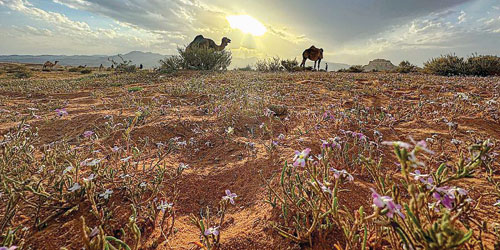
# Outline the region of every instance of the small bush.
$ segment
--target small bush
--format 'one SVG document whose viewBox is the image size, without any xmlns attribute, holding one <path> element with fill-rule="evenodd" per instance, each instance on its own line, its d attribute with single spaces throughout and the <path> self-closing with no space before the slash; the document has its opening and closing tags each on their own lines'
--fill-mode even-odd
<svg viewBox="0 0 500 250">
<path fill-rule="evenodd" d="M 469 75 L 483 76 L 496 75 L 500 75 L 500 57 L 491 55 L 474 55 L 466 59 L 466 64 L 467 70 Z"/>
<path fill-rule="evenodd" d="M 239 68 L 236 70 L 243 71 L 252 71 L 253 69 L 251 65 L 247 65 L 246 67 Z"/>
<path fill-rule="evenodd" d="M 130 60 L 124 60 L 122 56 L 120 55 L 118 55 L 122 62 L 117 62 L 110 58 L 107 59 L 112 63 L 112 64 L 115 69 L 116 72 L 123 73 L 132 73 L 136 72 L 137 68 L 136 65 L 131 65 L 132 61 Z"/>
<path fill-rule="evenodd" d="M 256 63 L 256 69 L 257 71 L 266 72 L 275 72 L 280 71 L 283 69 L 280 58 L 278 57 L 275 57 L 271 58 L 259 60 Z"/>
<path fill-rule="evenodd" d="M 67 71 L 70 72 L 79 72 L 80 70 L 80 68 L 74 67 L 72 68 L 71 68 Z"/>
<path fill-rule="evenodd" d="M 361 65 L 354 65 L 352 66 L 351 66 L 347 69 L 342 69 L 338 70 L 338 72 L 342 72 L 357 73 L 363 72 L 363 66 Z"/>
<path fill-rule="evenodd" d="M 16 78 L 28 78 L 32 76 L 33 75 L 31 71 L 25 66 L 24 65 L 21 65 L 14 67 L 8 70 L 7 72 L 9 73 L 13 73 L 13 76 Z"/>
<path fill-rule="evenodd" d="M 90 69 L 83 69 L 83 70 L 79 72 L 82 74 L 89 74 L 93 71 Z"/>
<path fill-rule="evenodd" d="M 402 61 L 395 70 L 396 72 L 401 73 L 406 73 L 415 72 L 417 71 L 417 67 L 409 62 L 409 61 L 404 60 L 406 61 Z"/>
<path fill-rule="evenodd" d="M 465 60 L 464 58 L 453 55 L 449 55 L 441 56 L 437 58 L 433 58 L 425 63 L 424 64 L 424 71 L 428 73 L 439 75 L 449 76 L 454 75 L 474 75 L 479 76 L 500 75 L 500 57 L 491 55 L 479 55 L 475 54 Z"/>
<path fill-rule="evenodd" d="M 179 55 L 177 59 L 171 59 L 178 61 L 183 69 L 204 70 L 210 70 L 215 71 L 222 70 L 226 70 L 229 66 L 231 62 L 232 58 L 231 52 L 225 50 L 219 51 L 213 49 L 199 48 L 194 47 L 188 50 L 184 49 L 178 48 Z"/>
<path fill-rule="evenodd" d="M 161 65 L 158 71 L 163 74 L 169 74 L 175 72 L 180 69 L 182 68 L 183 62 L 181 57 L 179 56 L 171 56 L 159 61 Z"/>
<path fill-rule="evenodd" d="M 123 86 L 123 83 L 118 82 L 114 82 L 110 84 L 110 86 L 115 87 L 119 87 Z"/>
<path fill-rule="evenodd" d="M 439 57 L 430 59 L 430 60 L 424 63 L 424 71 L 433 74 L 446 76 L 457 75 L 465 75 L 467 71 L 466 66 L 464 59 L 453 54 L 443 55 Z"/>
<path fill-rule="evenodd" d="M 137 87 L 132 87 L 128 88 L 128 92 L 137 92 L 143 90 L 143 88 L 141 87 L 135 86 Z"/>
<path fill-rule="evenodd" d="M 281 62 L 281 66 L 286 70 L 290 72 L 296 71 L 296 70 L 299 65 L 298 61 L 294 58 L 293 60 L 288 59 L 286 60 L 282 60 Z"/>
</svg>

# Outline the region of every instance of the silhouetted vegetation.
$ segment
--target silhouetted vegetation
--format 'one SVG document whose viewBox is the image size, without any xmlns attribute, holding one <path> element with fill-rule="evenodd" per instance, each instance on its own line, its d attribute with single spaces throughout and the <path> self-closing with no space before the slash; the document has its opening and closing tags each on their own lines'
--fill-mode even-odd
<svg viewBox="0 0 500 250">
<path fill-rule="evenodd" d="M 236 70 L 245 71 L 252 71 L 253 69 L 251 65 L 247 65 L 247 66 L 239 68 Z"/>
<path fill-rule="evenodd" d="M 290 72 L 297 71 L 297 69 L 299 65 L 298 61 L 294 58 L 293 60 L 288 59 L 284 60 L 281 61 L 281 64 L 284 69 Z"/>
<path fill-rule="evenodd" d="M 160 72 L 168 73 L 173 72 L 180 69 L 203 70 L 212 70 L 210 71 L 226 70 L 229 66 L 231 62 L 232 58 L 231 52 L 223 50 L 219 51 L 212 49 L 194 47 L 187 50 L 182 48 L 178 48 L 179 55 L 169 57 L 165 59 L 160 61 L 161 65 Z"/>
<path fill-rule="evenodd" d="M 500 75 L 500 57 L 491 55 L 477 55 L 477 54 L 468 58 L 466 62 L 467 67 L 469 75 L 484 76 L 495 75 Z"/>
<path fill-rule="evenodd" d="M 424 63 L 424 71 L 428 73 L 439 75 L 449 76 L 454 75 L 474 75 L 479 76 L 500 75 L 500 57 L 491 55 L 479 55 L 475 54 L 465 60 L 463 57 L 459 57 L 453 54 L 449 54 L 447 55 L 443 55 L 439 57 L 430 59 L 430 60 Z"/>
<path fill-rule="evenodd" d="M 281 71 L 283 68 L 281 64 L 281 59 L 278 57 L 273 57 L 271 58 L 259 60 L 256 63 L 256 69 L 257 71 L 266 72 L 272 72 Z"/>
<path fill-rule="evenodd" d="M 343 72 L 354 73 L 358 73 L 363 72 L 363 66 L 361 65 L 353 65 L 351 66 L 347 69 L 341 69 L 337 71 L 339 72 Z"/>
<path fill-rule="evenodd" d="M 400 63 L 396 69 L 394 70 L 399 73 L 404 73 L 417 72 L 418 70 L 418 68 L 414 65 L 409 62 L 409 61 L 406 60 L 401 62 Z"/>
<path fill-rule="evenodd" d="M 121 59 L 121 62 L 118 62 L 111 58 L 108 58 L 108 59 L 112 64 L 112 66 L 114 66 L 116 72 L 123 73 L 131 73 L 136 72 L 137 68 L 136 65 L 132 65 L 132 61 L 130 60 L 126 60 L 120 55 L 117 56 Z"/>
</svg>

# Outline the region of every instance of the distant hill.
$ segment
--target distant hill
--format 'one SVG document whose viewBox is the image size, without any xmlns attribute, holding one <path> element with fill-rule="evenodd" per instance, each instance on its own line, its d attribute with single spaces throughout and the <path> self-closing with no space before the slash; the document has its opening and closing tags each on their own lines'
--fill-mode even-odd
<svg viewBox="0 0 500 250">
<path fill-rule="evenodd" d="M 72 66 L 86 65 L 90 67 L 98 67 L 102 64 L 106 67 L 111 66 L 111 62 L 107 59 L 110 58 L 118 62 L 120 61 L 118 55 L 109 56 L 105 55 L 27 55 L 0 55 L 0 62 L 13 62 L 18 63 L 41 64 L 45 63 L 47 60 L 53 62 L 57 60 L 59 65 Z M 131 60 L 133 64 L 137 65 L 142 64 L 146 68 L 153 68 L 159 66 L 159 60 L 166 58 L 167 55 L 149 52 L 134 51 L 121 55 L 125 60 Z M 254 68 L 258 58 L 254 57 L 249 58 L 233 58 L 230 67 L 230 69 L 246 67 L 248 64 Z M 321 62 L 321 68 L 325 69 L 325 63 L 328 63 L 328 71 L 336 71 L 343 68 L 347 68 L 351 65 L 341 63 L 325 62 Z M 313 62 L 309 61 L 305 64 L 308 66 L 312 66 Z"/>
<path fill-rule="evenodd" d="M 111 58 L 118 62 L 120 61 L 118 55 L 111 56 L 101 55 L 73 55 L 69 56 L 63 55 L 0 55 L 0 62 L 10 62 L 25 63 L 42 64 L 47 61 L 59 61 L 59 65 L 71 66 L 86 65 L 90 67 L 98 67 L 102 64 L 107 67 L 112 65 L 108 58 Z M 159 65 L 159 60 L 164 58 L 167 56 L 155 53 L 137 51 L 133 51 L 121 56 L 126 60 L 131 60 L 133 64 L 137 65 L 142 64 L 146 68 L 152 68 Z"/>
</svg>

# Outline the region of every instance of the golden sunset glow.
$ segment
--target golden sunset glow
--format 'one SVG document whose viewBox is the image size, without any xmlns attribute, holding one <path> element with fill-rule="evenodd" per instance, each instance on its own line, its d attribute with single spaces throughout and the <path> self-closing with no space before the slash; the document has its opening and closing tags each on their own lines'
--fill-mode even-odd
<svg viewBox="0 0 500 250">
<path fill-rule="evenodd" d="M 254 36 L 261 36 L 265 34 L 267 30 L 265 26 L 260 22 L 254 18 L 248 15 L 233 15 L 231 16 L 227 16 L 226 19 L 227 19 L 229 23 L 231 28 L 240 30 L 244 33 L 253 35 Z"/>
</svg>

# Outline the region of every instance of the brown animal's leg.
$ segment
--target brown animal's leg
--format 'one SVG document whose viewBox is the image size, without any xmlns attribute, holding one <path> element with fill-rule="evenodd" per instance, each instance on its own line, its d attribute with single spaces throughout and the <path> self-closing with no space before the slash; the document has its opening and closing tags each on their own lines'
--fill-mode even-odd
<svg viewBox="0 0 500 250">
<path fill-rule="evenodd" d="M 321 60 L 320 58 L 318 61 L 318 72 L 320 70 L 320 66 Z"/>
<path fill-rule="evenodd" d="M 316 65 L 317 61 L 314 61 L 314 65 L 313 70 L 316 70 Z"/>
<path fill-rule="evenodd" d="M 300 67 L 305 68 L 305 63 L 307 59 L 305 58 L 303 58 L 302 62 L 300 66 Z"/>
</svg>

